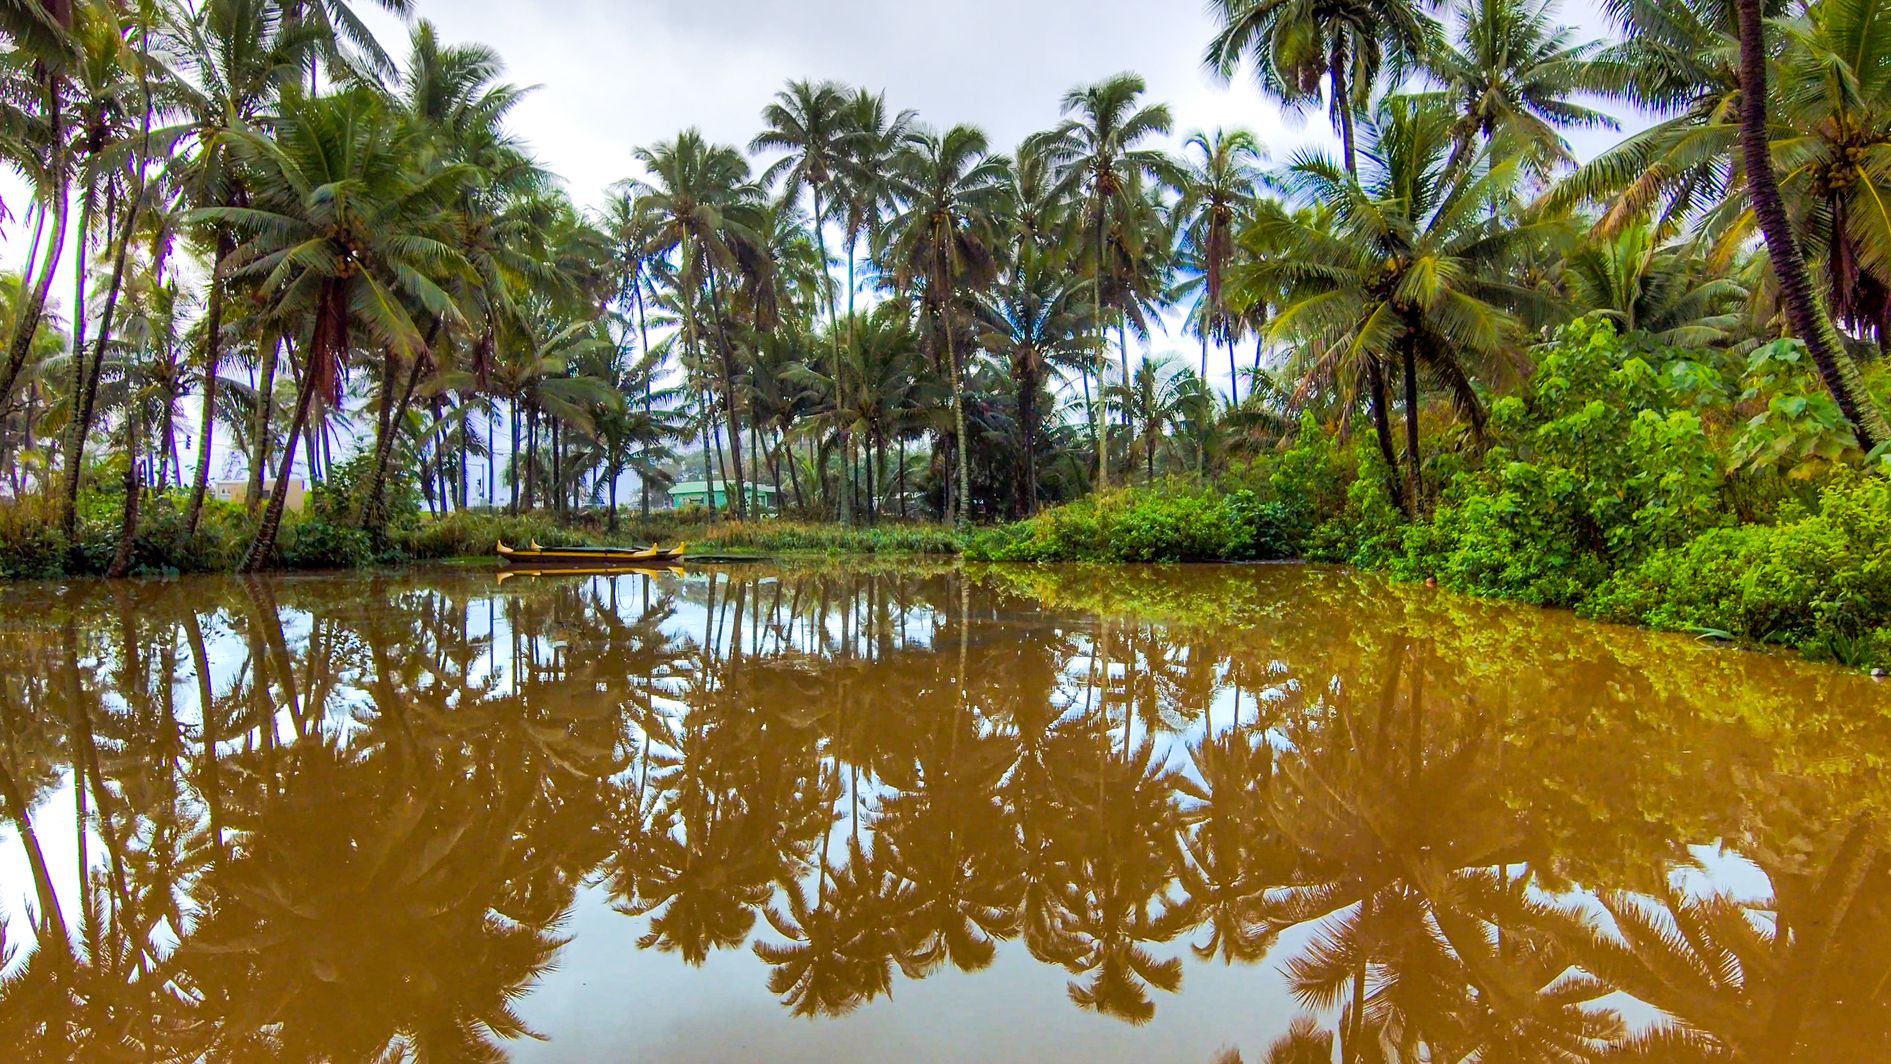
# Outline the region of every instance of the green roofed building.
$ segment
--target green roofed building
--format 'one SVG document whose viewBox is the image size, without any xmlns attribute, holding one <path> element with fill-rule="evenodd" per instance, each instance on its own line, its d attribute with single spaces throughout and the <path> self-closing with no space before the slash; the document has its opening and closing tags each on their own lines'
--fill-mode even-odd
<svg viewBox="0 0 1891 1064">
<path fill-rule="evenodd" d="M 730 500 L 730 485 L 722 480 L 715 483 L 712 500 L 709 482 L 697 480 L 678 482 L 668 489 L 671 508 L 683 508 L 692 506 L 711 507 L 720 511 L 728 508 Z M 772 486 L 752 483 L 744 484 L 752 508 L 768 511 L 777 510 L 777 492 Z"/>
</svg>

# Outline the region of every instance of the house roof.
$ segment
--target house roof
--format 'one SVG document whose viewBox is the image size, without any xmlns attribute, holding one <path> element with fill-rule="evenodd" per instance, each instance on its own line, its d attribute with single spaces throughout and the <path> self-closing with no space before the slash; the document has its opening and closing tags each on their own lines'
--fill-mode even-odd
<svg viewBox="0 0 1891 1064">
<path fill-rule="evenodd" d="M 709 495 L 709 482 L 699 480 L 677 482 L 668 489 L 670 496 L 684 495 Z M 746 487 L 751 494 L 773 495 L 777 492 L 772 486 L 750 482 Z M 717 489 L 718 493 L 727 494 L 730 490 L 727 482 L 718 482 Z"/>
</svg>

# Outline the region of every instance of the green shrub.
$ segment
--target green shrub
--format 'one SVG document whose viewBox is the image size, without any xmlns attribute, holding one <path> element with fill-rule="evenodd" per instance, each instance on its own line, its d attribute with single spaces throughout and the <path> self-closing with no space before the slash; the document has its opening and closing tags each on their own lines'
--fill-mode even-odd
<svg viewBox="0 0 1891 1064">
<path fill-rule="evenodd" d="M 380 557 L 372 536 L 349 523 L 332 521 L 316 515 L 285 521 L 279 530 L 275 555 L 281 567 L 291 569 L 328 569 L 359 568 L 374 564 Z"/>
<path fill-rule="evenodd" d="M 1793 647 L 1853 664 L 1891 664 L 1891 479 L 1857 473 L 1841 473 L 1820 493 L 1817 511 L 1784 514 L 1778 524 L 1713 529 L 1680 546 L 1661 550 L 1612 578 L 1584 608 L 1585 613 L 1602 618 L 1681 630 L 1710 630 Z"/>
<path fill-rule="evenodd" d="M 0 578 L 15 579 L 53 578 L 62 574 L 66 565 L 67 544 L 54 519 L 52 502 L 42 495 L 0 500 Z"/>
<path fill-rule="evenodd" d="M 1391 566 L 1400 576 L 1437 578 L 1447 588 L 1553 606 L 1578 604 L 1615 569 L 1734 521 L 1719 454 L 1696 408 L 1726 400 L 1727 381 L 1717 368 L 1640 338 L 1621 339 L 1606 321 L 1580 321 L 1565 328 L 1547 349 L 1526 393 L 1494 405 L 1490 425 L 1505 445 L 1492 450 L 1481 467 L 1453 477 L 1429 520 L 1408 530 L 1402 555 Z"/>
<path fill-rule="evenodd" d="M 1259 502 L 1249 492 L 1232 495 L 1173 486 L 1126 490 L 1076 501 L 1024 522 L 980 533 L 967 545 L 967 556 L 980 561 L 1069 561 L 1166 562 L 1253 558 L 1262 532 L 1261 521 L 1280 518 L 1280 511 Z"/>
</svg>

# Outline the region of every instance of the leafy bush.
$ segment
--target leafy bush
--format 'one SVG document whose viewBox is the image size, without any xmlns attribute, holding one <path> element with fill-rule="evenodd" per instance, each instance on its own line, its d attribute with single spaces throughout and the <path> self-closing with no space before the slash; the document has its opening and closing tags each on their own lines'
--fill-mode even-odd
<svg viewBox="0 0 1891 1064">
<path fill-rule="evenodd" d="M 278 534 L 276 556 L 281 567 L 292 569 L 325 569 L 358 568 L 374 564 L 380 558 L 373 538 L 369 533 L 344 522 L 333 521 L 320 516 L 310 516 L 291 521 L 286 518 Z"/>
<path fill-rule="evenodd" d="M 689 539 L 692 549 L 711 552 L 721 549 L 780 552 L 956 554 L 963 547 L 959 534 L 949 528 L 935 524 L 898 523 L 852 528 L 830 524 L 771 520 L 750 522 L 725 521 L 692 531 L 680 531 L 677 537 Z"/>
<path fill-rule="evenodd" d="M 1681 630 L 1709 630 L 1789 646 L 1854 664 L 1891 664 L 1891 479 L 1855 473 L 1840 473 L 1820 494 L 1816 512 L 1785 513 L 1777 524 L 1713 529 L 1680 546 L 1661 550 L 1609 580 L 1583 611 L 1602 618 Z"/>
<path fill-rule="evenodd" d="M 43 496 L 0 499 L 0 578 L 16 579 L 51 578 L 62 574 L 66 565 L 67 545 L 54 518 L 52 501 Z"/>
<path fill-rule="evenodd" d="M 1064 561 L 1165 562 L 1247 558 L 1254 556 L 1261 533 L 1260 521 L 1279 518 L 1280 512 L 1256 501 L 1251 493 L 1223 494 L 1171 487 L 1130 489 L 1073 502 L 1012 526 L 986 531 L 973 538 L 965 553 L 977 561 Z"/>
<path fill-rule="evenodd" d="M 1719 369 L 1641 338 L 1622 339 L 1605 321 L 1580 321 L 1566 328 L 1544 356 L 1524 396 L 1504 399 L 1493 407 L 1492 426 L 1505 445 L 1491 450 L 1481 468 L 1460 473 L 1447 487 L 1432 517 L 1409 530 L 1393 571 L 1409 577 L 1430 576 L 1457 590 L 1541 604 L 1577 604 L 1616 568 L 1733 521 L 1721 460 L 1696 408 L 1725 401 L 1727 386 Z"/>
</svg>

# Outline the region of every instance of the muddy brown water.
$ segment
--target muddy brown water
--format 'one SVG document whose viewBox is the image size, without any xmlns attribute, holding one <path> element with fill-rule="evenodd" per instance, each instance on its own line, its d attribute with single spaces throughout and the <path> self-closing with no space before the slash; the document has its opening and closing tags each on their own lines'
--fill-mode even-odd
<svg viewBox="0 0 1891 1064">
<path fill-rule="evenodd" d="M 1891 1060 L 1891 687 L 1842 669 L 1302 566 L 960 568 L 854 562 L 504 579 L 478 570 L 0 586 L 0 1044 L 6 1059 L 694 1061 L 1214 1061 L 1606 1059 L 1640 1044 L 1660 1060 Z"/>
</svg>

